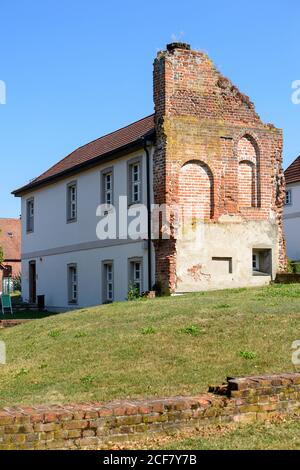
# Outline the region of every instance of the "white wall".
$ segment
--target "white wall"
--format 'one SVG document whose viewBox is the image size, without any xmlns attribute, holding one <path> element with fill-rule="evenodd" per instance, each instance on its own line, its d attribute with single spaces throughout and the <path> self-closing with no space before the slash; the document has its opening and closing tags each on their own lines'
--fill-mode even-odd
<svg viewBox="0 0 300 470">
<path fill-rule="evenodd" d="M 300 183 L 295 183 L 287 185 L 287 190 L 292 190 L 292 204 L 284 206 L 284 224 L 286 241 L 287 249 L 287 256 L 292 260 L 300 260 Z"/>
<path fill-rule="evenodd" d="M 86 242 L 96 241 L 96 225 L 99 220 L 96 216 L 96 210 L 101 200 L 100 176 L 103 169 L 114 166 L 114 204 L 117 208 L 118 196 L 127 194 L 127 163 L 130 159 L 141 155 L 143 159 L 142 169 L 143 173 L 143 200 L 146 204 L 146 157 L 143 151 L 133 153 L 123 158 L 109 162 L 69 178 L 30 193 L 22 198 L 22 254 L 26 255 L 28 253 Z M 78 204 L 77 212 L 77 222 L 71 223 L 66 223 L 66 206 L 67 184 L 73 181 L 77 181 Z M 35 212 L 34 223 L 34 233 L 26 234 L 26 200 L 34 196 L 34 208 Z"/>
<path fill-rule="evenodd" d="M 127 173 L 128 161 L 136 157 L 142 157 L 143 182 L 142 187 L 142 200 L 145 205 L 147 198 L 146 175 L 146 156 L 144 150 L 129 154 L 125 157 L 112 161 L 27 194 L 22 199 L 22 250 L 23 296 L 24 300 L 29 300 L 29 261 L 36 260 L 37 278 L 37 295 L 46 295 L 46 307 L 53 310 L 68 309 L 67 264 L 77 263 L 78 272 L 79 292 L 78 307 L 83 307 L 100 304 L 102 300 L 102 260 L 114 260 L 115 300 L 125 300 L 128 292 L 128 259 L 134 257 L 143 258 L 143 276 L 144 290 L 148 290 L 148 276 L 147 247 L 145 242 L 141 241 L 134 242 L 123 240 L 121 242 L 99 241 L 96 235 L 96 226 L 100 219 L 96 215 L 96 210 L 101 201 L 101 171 L 113 166 L 114 182 L 114 204 L 117 210 L 119 196 L 127 195 Z M 77 181 L 77 222 L 67 223 L 67 184 L 73 181 Z M 26 201 L 34 196 L 34 233 L 26 233 Z M 154 252 L 152 262 L 154 266 Z"/>
<path fill-rule="evenodd" d="M 102 263 L 105 260 L 114 260 L 114 297 L 116 301 L 124 301 L 127 297 L 129 281 L 128 258 L 136 257 L 143 258 L 143 282 L 144 290 L 147 290 L 147 285 L 148 281 L 147 274 L 147 253 L 144 242 L 131 243 L 132 244 L 92 250 L 88 250 L 45 257 L 36 259 L 37 279 L 37 295 L 45 295 L 45 299 L 46 305 L 49 310 L 61 311 L 69 308 L 77 308 L 98 305 L 102 303 L 103 296 Z M 68 304 L 68 276 L 67 265 L 73 263 L 77 263 L 78 285 L 78 305 L 70 307 Z M 23 283 L 23 296 L 25 300 L 29 300 L 29 271 L 28 260 L 22 261 Z"/>
</svg>

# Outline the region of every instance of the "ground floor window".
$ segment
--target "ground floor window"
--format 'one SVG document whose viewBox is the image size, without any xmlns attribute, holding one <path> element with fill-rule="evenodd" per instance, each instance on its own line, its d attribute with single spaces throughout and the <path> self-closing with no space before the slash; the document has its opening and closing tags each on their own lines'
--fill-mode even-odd
<svg viewBox="0 0 300 470">
<path fill-rule="evenodd" d="M 253 271 L 259 271 L 259 254 L 256 252 L 254 252 L 252 256 L 252 263 Z"/>
<path fill-rule="evenodd" d="M 142 285 L 142 260 L 140 259 L 131 259 L 129 263 L 129 284 L 135 287 L 138 291 L 141 295 L 143 290 Z"/>
<path fill-rule="evenodd" d="M 68 266 L 68 300 L 70 304 L 76 304 L 78 300 L 78 281 L 77 266 L 76 264 L 72 264 Z"/>
<path fill-rule="evenodd" d="M 114 280 L 113 263 L 112 261 L 108 261 L 103 263 L 104 269 L 104 273 L 103 294 L 104 292 L 103 298 L 103 302 L 105 303 L 109 303 L 113 302 L 114 298 Z"/>
<path fill-rule="evenodd" d="M 253 275 L 267 275 L 272 276 L 272 249 L 254 248 L 252 251 L 252 267 Z"/>
</svg>

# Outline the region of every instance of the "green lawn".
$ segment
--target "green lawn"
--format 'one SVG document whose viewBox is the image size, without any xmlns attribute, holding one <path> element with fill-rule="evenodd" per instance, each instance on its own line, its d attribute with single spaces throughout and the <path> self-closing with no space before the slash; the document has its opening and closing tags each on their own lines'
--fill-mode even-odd
<svg viewBox="0 0 300 470">
<path fill-rule="evenodd" d="M 14 319 L 27 319 L 25 320 L 34 319 L 39 319 L 48 317 L 53 315 L 53 313 L 47 312 L 35 311 L 29 310 L 17 311 L 13 311 L 13 315 L 7 311 L 6 310 L 4 316 L 1 311 L 1 306 L 0 308 L 0 320 L 7 319 L 9 320 Z"/>
<path fill-rule="evenodd" d="M 207 426 L 198 432 L 182 433 L 172 437 L 151 437 L 147 440 L 143 442 L 137 441 L 122 445 L 126 448 L 131 449 L 193 450 L 300 450 L 300 421 L 286 421 L 269 423 L 259 423 L 248 425 Z"/>
<path fill-rule="evenodd" d="M 265 288 L 232 290 L 115 304 L 47 317 L 29 322 L 13 328 L 0 330 L 0 340 L 6 341 L 8 360 L 7 365 L 0 365 L 0 406 L 17 404 L 58 403 L 89 401 L 105 401 L 119 398 L 149 396 L 166 396 L 182 394 L 198 394 L 207 390 L 208 384 L 221 384 L 228 375 L 240 375 L 272 372 L 293 371 L 291 343 L 300 338 L 300 285 L 275 285 Z"/>
</svg>

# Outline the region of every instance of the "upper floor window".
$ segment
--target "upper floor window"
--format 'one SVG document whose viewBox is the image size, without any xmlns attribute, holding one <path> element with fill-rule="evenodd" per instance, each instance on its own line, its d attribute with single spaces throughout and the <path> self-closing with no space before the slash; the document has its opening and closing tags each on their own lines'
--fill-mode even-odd
<svg viewBox="0 0 300 470">
<path fill-rule="evenodd" d="M 77 182 L 73 182 L 67 185 L 67 221 L 69 222 L 73 222 L 77 220 Z"/>
<path fill-rule="evenodd" d="M 33 232 L 34 230 L 34 199 L 32 198 L 30 199 L 28 199 L 26 203 L 26 229 L 28 233 Z"/>
<path fill-rule="evenodd" d="M 141 202 L 142 198 L 142 168 L 141 161 L 135 161 L 129 165 L 129 203 L 132 204 L 137 204 Z"/>
<path fill-rule="evenodd" d="M 111 205 L 113 204 L 113 169 L 111 168 L 107 169 L 102 172 L 102 188 L 103 186 L 102 195 L 102 201 L 100 201 L 104 204 Z"/>
<path fill-rule="evenodd" d="M 287 190 L 285 196 L 285 205 L 291 205 L 292 203 L 292 190 L 290 189 L 291 190 Z"/>
</svg>

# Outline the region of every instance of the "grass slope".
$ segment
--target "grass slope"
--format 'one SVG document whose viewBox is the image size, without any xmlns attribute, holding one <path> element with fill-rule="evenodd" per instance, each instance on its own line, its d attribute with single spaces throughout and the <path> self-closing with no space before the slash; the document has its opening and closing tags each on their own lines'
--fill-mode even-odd
<svg viewBox="0 0 300 470">
<path fill-rule="evenodd" d="M 165 396 L 183 394 L 197 394 L 207 390 L 207 384 L 221 383 L 227 375 L 240 375 L 294 370 L 291 360 L 291 343 L 300 338 L 300 285 L 275 285 L 265 288 L 210 292 L 183 296 L 108 305 L 39 319 L 13 328 L 0 331 L 0 340 L 6 341 L 8 364 L 0 366 L 0 406 L 17 404 L 58 403 L 90 401 L 105 401 L 117 398 L 148 396 Z"/>
</svg>

